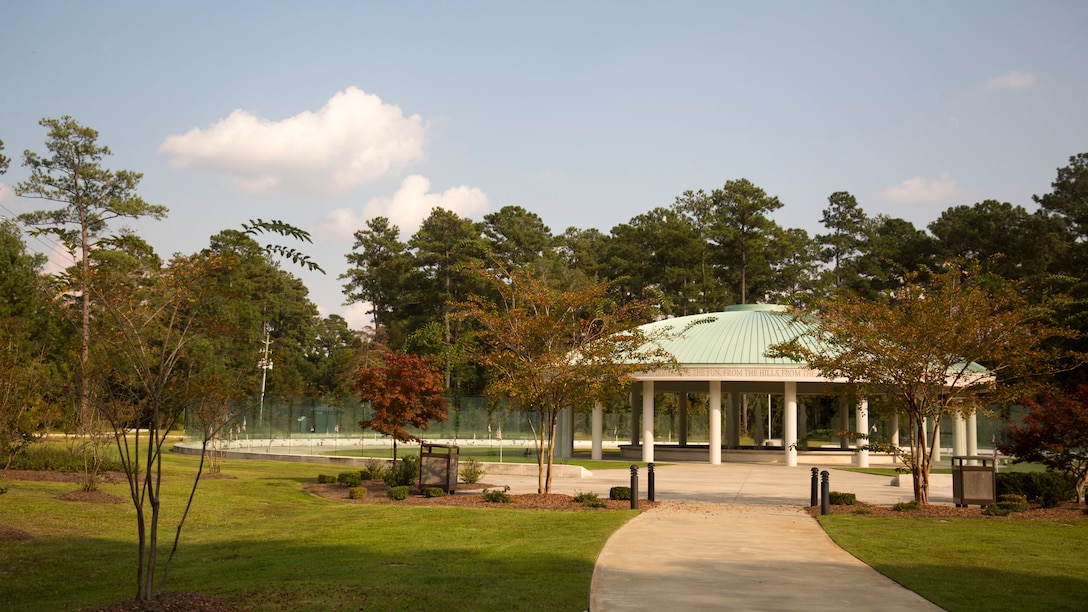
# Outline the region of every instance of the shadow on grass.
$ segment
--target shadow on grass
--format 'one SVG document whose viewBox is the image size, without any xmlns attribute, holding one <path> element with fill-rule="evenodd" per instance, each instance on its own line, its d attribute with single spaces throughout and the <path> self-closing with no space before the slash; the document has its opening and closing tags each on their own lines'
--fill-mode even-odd
<svg viewBox="0 0 1088 612">
<path fill-rule="evenodd" d="M 891 563 L 873 567 L 882 573 L 951 612 L 985 610 L 992 612 L 1016 612 L 1024 610 L 1077 611 L 1085 609 L 1088 592 L 1088 576 L 1067 576 L 1042 574 L 1037 571 L 1004 570 L 966 565 L 962 566 L 902 564 Z"/>
<path fill-rule="evenodd" d="M 408 610 L 428 609 L 579 610 L 587 608 L 593 560 L 529 549 L 513 555 L 501 537 L 482 537 L 474 546 L 446 547 L 441 541 L 426 543 L 396 536 L 392 542 L 377 538 L 377 546 L 349 536 L 339 543 L 334 535 L 312 537 L 304 544 L 288 533 L 285 538 L 254 541 L 231 539 L 202 543 L 183 543 L 173 564 L 168 590 L 199 592 L 236 601 L 246 610 L 323 609 Z M 0 559 L 10 556 L 11 566 L 1 571 L 6 586 L 0 590 L 0 610 L 90 609 L 135 595 L 135 544 L 96 538 L 43 538 L 23 542 L 6 542 Z M 301 521 L 291 529 L 304 532 L 321 528 Z M 383 526 L 359 521 L 359 531 L 381 530 Z"/>
</svg>

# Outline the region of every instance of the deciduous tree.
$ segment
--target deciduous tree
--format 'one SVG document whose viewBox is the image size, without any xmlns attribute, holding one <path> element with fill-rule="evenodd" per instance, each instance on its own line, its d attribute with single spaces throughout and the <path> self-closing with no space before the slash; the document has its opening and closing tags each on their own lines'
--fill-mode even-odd
<svg viewBox="0 0 1088 612">
<path fill-rule="evenodd" d="M 1041 403 L 1027 398 L 1024 403 L 1029 410 L 1022 423 L 1006 429 L 1007 442 L 997 445 L 1000 451 L 1016 458 L 1017 462 L 1040 462 L 1049 469 L 1068 474 L 1075 479 L 1078 502 L 1084 499 L 1085 481 L 1088 477 L 1088 386 L 1082 386 L 1073 394 L 1046 397 Z"/>
<path fill-rule="evenodd" d="M 499 299 L 476 296 L 457 305 L 460 315 L 476 321 L 481 348 L 479 359 L 491 375 L 486 393 L 494 400 L 523 410 L 534 436 L 538 465 L 538 493 L 550 492 L 556 426 L 561 409 L 589 410 L 596 401 L 605 402 L 630 385 L 630 375 L 636 372 L 663 367 L 671 363 L 669 356 L 655 346 L 636 325 L 650 321 L 650 309 L 641 302 L 616 303 L 610 298 L 608 283 L 598 283 L 581 290 L 563 291 L 554 288 L 528 268 L 508 270 L 498 266 L 489 269 L 477 269 Z"/>
<path fill-rule="evenodd" d="M 394 439 L 393 457 L 396 461 L 396 443 L 419 439 L 406 429 L 410 426 L 425 430 L 431 422 L 446 420 L 447 408 L 442 378 L 436 370 L 432 360 L 414 355 L 389 352 L 384 355 L 380 365 L 362 367 L 356 373 L 356 387 L 364 402 L 370 402 L 374 411 L 371 419 L 358 422 L 361 428 L 374 430 Z"/>
<path fill-rule="evenodd" d="M 189 409 L 197 412 L 205 425 L 204 452 L 210 439 L 232 420 L 228 401 L 248 390 L 237 383 L 240 374 L 226 367 L 225 356 L 217 350 L 217 339 L 236 335 L 228 307 L 230 288 L 218 282 L 218 271 L 233 258 L 207 253 L 189 257 L 178 257 L 163 270 L 146 266 L 95 266 L 89 285 L 99 308 L 93 323 L 98 340 L 91 350 L 92 405 L 109 423 L 125 474 L 136 517 L 138 537 L 137 600 L 150 600 L 167 582 L 170 566 L 202 472 L 198 469 L 188 501 L 181 513 L 170 554 L 159 576 L 159 529 L 163 500 L 160 494 L 162 452 L 168 449 L 166 438 Z"/>
<path fill-rule="evenodd" d="M 909 274 L 903 287 L 872 300 L 841 296 L 822 305 L 812 316 L 812 325 L 796 340 L 773 348 L 774 354 L 806 363 L 827 378 L 847 381 L 861 387 L 861 394 L 886 394 L 899 412 L 908 416 L 911 450 L 907 460 L 914 477 L 915 499 L 927 505 L 935 434 L 944 415 L 970 413 L 982 399 L 995 403 L 1040 390 L 1046 375 L 1081 361 L 1082 356 L 1053 349 L 1049 342 L 1074 335 L 1072 331 L 1051 325 L 1047 308 L 1030 304 L 1005 280 L 982 274 L 976 262 L 963 267 L 952 265 L 923 284 Z"/>
</svg>

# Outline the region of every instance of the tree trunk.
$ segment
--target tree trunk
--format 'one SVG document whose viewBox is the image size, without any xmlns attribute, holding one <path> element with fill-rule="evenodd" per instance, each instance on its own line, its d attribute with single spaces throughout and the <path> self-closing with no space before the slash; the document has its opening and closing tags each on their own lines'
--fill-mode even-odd
<svg viewBox="0 0 1088 612">
<path fill-rule="evenodd" d="M 547 451 L 547 472 L 544 493 L 550 493 L 550 489 L 552 477 L 552 470 L 554 451 L 554 443 L 559 410 L 553 408 L 549 413 L 550 426 L 549 429 Z"/>
</svg>

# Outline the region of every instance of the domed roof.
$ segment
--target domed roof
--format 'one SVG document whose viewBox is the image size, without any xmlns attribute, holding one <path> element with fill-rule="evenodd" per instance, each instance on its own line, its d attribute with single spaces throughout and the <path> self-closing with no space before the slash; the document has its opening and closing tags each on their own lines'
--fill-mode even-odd
<svg viewBox="0 0 1088 612">
<path fill-rule="evenodd" d="M 662 320 L 641 326 L 650 335 L 664 331 L 667 337 L 657 343 L 675 357 L 680 366 L 701 365 L 803 365 L 788 359 L 767 357 L 766 353 L 770 346 L 797 338 L 810 326 L 797 320 L 786 306 L 762 304 L 731 305 L 721 312 L 700 314 Z"/>
</svg>

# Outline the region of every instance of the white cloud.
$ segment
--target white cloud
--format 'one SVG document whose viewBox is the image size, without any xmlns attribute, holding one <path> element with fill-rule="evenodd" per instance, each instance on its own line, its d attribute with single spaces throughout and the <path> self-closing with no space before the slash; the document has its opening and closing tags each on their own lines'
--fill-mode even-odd
<svg viewBox="0 0 1088 612">
<path fill-rule="evenodd" d="M 430 181 L 421 175 L 412 175 L 405 178 L 392 197 L 384 196 L 375 197 L 365 204 L 360 213 L 344 208 L 334 210 L 328 213 L 325 219 L 315 231 L 316 235 L 331 239 L 341 239 L 350 238 L 356 230 L 363 228 L 366 220 L 378 216 L 388 217 L 391 224 L 398 226 L 402 237 L 413 235 L 423 220 L 428 217 L 434 208 L 442 208 L 463 217 L 470 217 L 488 210 L 488 198 L 480 189 L 464 185 L 450 188 L 441 193 L 429 193 Z"/>
<path fill-rule="evenodd" d="M 345 320 L 350 328 L 354 330 L 361 330 L 373 326 L 373 321 L 372 317 L 369 313 L 371 306 L 369 302 L 359 302 L 344 307 L 343 311 L 341 315 Z"/>
<path fill-rule="evenodd" d="M 942 173 L 938 179 L 928 179 L 924 177 L 916 177 L 905 180 L 898 184 L 885 188 L 877 193 L 880 198 L 888 201 L 906 203 L 931 203 L 943 201 L 956 195 L 958 191 L 956 180 L 948 173 Z"/>
<path fill-rule="evenodd" d="M 379 97 L 352 86 L 335 95 L 317 112 L 306 111 L 279 121 L 264 119 L 239 109 L 205 129 L 195 128 L 184 134 L 168 136 L 158 150 L 172 156 L 172 165 L 179 168 L 195 168 L 222 175 L 250 192 L 282 192 L 307 195 L 332 195 L 344 193 L 361 184 L 385 177 L 404 165 L 424 159 L 425 126 L 419 115 L 405 116 L 398 106 L 383 103 Z"/>
<path fill-rule="evenodd" d="M 986 84 L 986 89 L 997 90 L 1017 90 L 1028 89 L 1035 86 L 1036 82 L 1035 76 L 1029 73 L 1025 73 L 1015 70 L 1013 70 L 1005 74 L 989 79 Z"/>
</svg>

